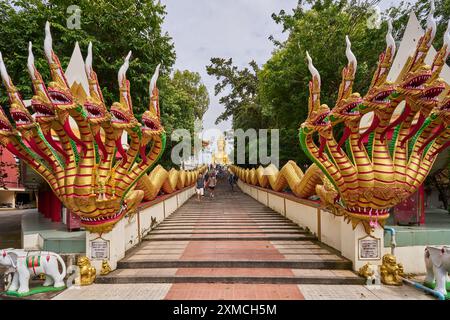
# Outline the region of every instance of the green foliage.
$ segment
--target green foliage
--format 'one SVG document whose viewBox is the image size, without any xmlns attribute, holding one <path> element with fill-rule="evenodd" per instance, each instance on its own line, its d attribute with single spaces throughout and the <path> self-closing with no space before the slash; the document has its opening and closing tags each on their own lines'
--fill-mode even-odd
<svg viewBox="0 0 450 320">
<path fill-rule="evenodd" d="M 249 128 L 261 128 L 265 121 L 261 113 L 261 107 L 258 100 L 258 76 L 259 68 L 254 60 L 249 63 L 250 68 L 245 68 L 241 70 L 234 66 L 232 59 L 215 58 L 211 58 L 211 64 L 206 67 L 208 75 L 215 76 L 219 82 L 215 85 L 215 95 L 219 95 L 224 92 L 230 92 L 220 97 L 219 102 L 224 105 L 225 110 L 217 119 L 215 124 L 233 117 L 233 128 L 236 129 L 240 128 L 245 130 Z"/>
<path fill-rule="evenodd" d="M 209 106 L 209 99 L 206 87 L 201 83 L 200 74 L 187 71 L 176 71 L 172 79 L 168 75 L 175 61 L 175 52 L 171 38 L 161 27 L 166 13 L 164 5 L 157 1 L 149 0 L 82 0 L 78 1 L 66 0 L 31 1 L 17 0 L 1 0 L 0 5 L 0 48 L 10 75 L 25 99 L 31 98 L 32 94 L 31 82 L 27 71 L 28 41 L 32 41 L 36 66 L 43 76 L 45 81 L 49 81 L 49 69 L 43 50 L 45 22 L 50 20 L 53 40 L 53 49 L 60 59 L 64 69 L 67 67 L 76 41 L 78 41 L 82 52 L 86 51 L 89 42 L 93 42 L 93 65 L 98 77 L 107 106 L 118 100 L 119 96 L 117 74 L 125 56 L 131 49 L 132 55 L 127 76 L 130 81 L 135 116 L 139 119 L 149 104 L 149 96 L 148 87 L 150 79 L 157 65 L 161 64 L 161 74 L 158 81 L 160 92 L 160 100 L 162 123 L 169 135 L 176 128 L 185 128 L 192 132 L 195 117 L 201 118 Z M 67 13 L 67 8 L 75 3 L 81 10 L 81 29 L 68 29 L 67 20 L 71 14 Z M 170 161 L 170 142 L 163 158 L 167 167 L 172 165 Z M 0 88 L 0 103 L 7 104 L 7 98 L 4 88 Z"/>
<path fill-rule="evenodd" d="M 369 28 L 367 22 L 372 13 L 369 9 L 368 3 L 359 1 L 309 1 L 312 6 L 308 11 L 300 7 L 295 9 L 292 15 L 288 15 L 284 12 L 273 16 L 276 22 L 282 24 L 285 30 L 289 32 L 288 40 L 283 43 L 278 43 L 278 48 L 264 66 L 259 74 L 259 91 L 263 114 L 271 120 L 271 127 L 283 128 L 280 135 L 280 144 L 290 151 L 279 156 L 282 163 L 292 159 L 300 163 L 310 162 L 297 145 L 293 133 L 306 118 L 308 109 L 307 105 L 309 96 L 308 85 L 311 78 L 306 61 L 306 50 L 312 56 L 314 64 L 319 71 L 322 79 L 321 102 L 333 107 L 335 103 L 341 79 L 341 71 L 347 62 L 345 54 L 345 38 L 347 34 L 352 42 L 352 49 L 358 60 L 358 68 L 355 82 L 354 91 L 365 94 L 370 83 L 379 55 L 385 48 L 384 35 L 387 29 L 384 23 L 381 29 Z"/>
<path fill-rule="evenodd" d="M 373 7 L 381 2 L 378 0 L 299 0 L 296 8 L 289 14 L 283 10 L 272 16 L 273 20 L 282 26 L 284 31 L 288 33 L 287 41 L 282 42 L 270 37 L 276 47 L 271 57 L 260 69 L 253 60 L 252 68 L 240 70 L 232 64 L 232 59 L 213 58 L 207 70 L 210 75 L 215 75 L 218 81 L 215 92 L 217 96 L 228 87 L 230 93 L 224 96 L 219 101 L 225 105 L 225 111 L 216 121 L 221 121 L 233 116 L 233 127 L 246 129 L 251 128 L 280 128 L 280 165 L 291 159 L 299 163 L 310 163 L 309 159 L 299 147 L 296 137 L 299 126 L 307 118 L 308 84 L 311 78 L 306 61 L 306 50 L 310 53 L 322 79 L 321 102 L 332 108 L 335 104 L 341 78 L 341 71 L 347 62 L 345 54 L 345 36 L 348 35 L 352 43 L 352 49 L 358 60 L 358 68 L 353 91 L 366 94 L 376 67 L 379 55 L 385 48 L 385 36 L 388 24 L 384 21 L 378 29 L 370 23 L 374 13 Z M 404 1 L 383 13 L 385 19 L 388 15 L 394 19 L 395 37 L 401 40 L 411 9 L 417 13 L 424 26 L 429 10 L 429 0 L 418 0 L 414 6 Z M 441 47 L 443 33 L 447 25 L 443 22 L 450 18 L 450 2 L 446 0 L 436 0 L 436 15 L 439 25 L 434 46 Z M 335 130 L 337 134 L 342 131 L 342 126 Z"/>
<path fill-rule="evenodd" d="M 196 118 L 202 119 L 209 106 L 209 95 L 206 86 L 202 83 L 200 74 L 196 72 L 191 72 L 187 70 L 182 71 L 176 70 L 173 76 L 172 81 L 175 86 L 183 90 L 191 98 L 190 100 L 193 104 L 194 113 Z"/>
<path fill-rule="evenodd" d="M 166 79 L 160 83 L 161 90 L 160 93 L 162 113 L 162 122 L 169 138 L 175 129 L 185 129 L 189 131 L 192 138 L 194 131 L 194 126 L 195 120 L 207 110 L 209 103 L 209 95 L 205 87 L 201 82 L 199 74 L 185 70 L 185 71 L 176 70 L 172 78 Z M 162 157 L 160 163 L 167 168 L 174 166 L 170 160 L 170 150 L 179 142 L 168 139 L 166 149 L 167 150 Z"/>
<path fill-rule="evenodd" d="M 149 102 L 148 83 L 158 63 L 161 63 L 164 70 L 170 69 L 175 59 L 175 53 L 171 39 L 161 28 L 165 13 L 164 6 L 150 0 L 130 0 L 108 1 L 81 0 L 76 2 L 81 10 L 81 29 L 68 29 L 66 20 L 71 16 L 67 12 L 67 8 L 75 3 L 72 0 L 51 0 L 47 1 L 33 0 L 12 0 L 0 2 L 0 48 L 11 76 L 25 97 L 30 97 L 32 93 L 29 76 L 26 70 L 27 50 L 28 41 L 32 41 L 38 70 L 43 74 L 45 80 L 49 79 L 48 66 L 43 52 L 44 26 L 47 19 L 51 24 L 54 51 L 59 57 L 64 68 L 68 65 L 76 40 L 80 45 L 82 52 L 86 50 L 89 41 L 93 42 L 94 67 L 99 77 L 99 81 L 108 106 L 118 99 L 117 73 L 128 51 L 133 51 L 127 76 L 130 80 L 135 114 L 142 114 Z M 5 103 L 5 95 L 2 94 L 0 102 Z"/>
</svg>

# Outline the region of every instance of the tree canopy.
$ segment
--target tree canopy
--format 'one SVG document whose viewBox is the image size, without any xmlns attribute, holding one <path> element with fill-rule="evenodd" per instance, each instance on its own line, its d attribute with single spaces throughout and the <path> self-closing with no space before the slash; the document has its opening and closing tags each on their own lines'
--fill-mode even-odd
<svg viewBox="0 0 450 320">
<path fill-rule="evenodd" d="M 165 7 L 159 1 L 147 0 L 81 0 L 75 2 L 71 0 L 1 0 L 0 5 L 0 49 L 11 77 L 25 99 L 32 97 L 31 82 L 27 71 L 28 41 L 32 41 L 36 66 L 43 76 L 45 81 L 49 81 L 49 70 L 43 49 L 45 21 L 50 21 L 54 51 L 60 58 L 63 68 L 67 66 L 77 40 L 83 53 L 86 51 L 89 42 L 93 42 L 93 65 L 98 77 L 107 106 L 118 100 L 119 96 L 117 74 L 125 56 L 131 50 L 132 54 L 127 75 L 130 81 L 134 112 L 138 120 L 149 104 L 148 84 L 157 65 L 161 63 L 161 74 L 158 81 L 162 120 L 169 137 L 174 128 L 184 128 L 192 131 L 195 117 L 201 117 L 209 106 L 208 92 L 202 84 L 199 74 L 188 71 L 175 71 L 174 76 L 169 76 L 176 57 L 171 37 L 161 29 L 166 14 Z M 73 28 L 69 22 L 74 11 L 67 10 L 75 3 L 80 9 L 80 28 Z M 7 98 L 3 86 L 0 90 L 0 104 L 7 106 Z M 170 148 L 165 154 L 164 159 L 170 159 Z"/>
<path fill-rule="evenodd" d="M 280 130 L 280 165 L 291 159 L 301 164 L 310 162 L 299 147 L 297 136 L 299 126 L 307 117 L 308 86 L 311 76 L 307 67 L 306 51 L 308 51 L 321 75 L 322 83 L 321 102 L 333 107 L 336 99 L 341 79 L 341 71 L 347 62 L 345 54 L 346 43 L 344 36 L 348 35 L 352 43 L 352 49 L 358 60 L 358 67 L 354 88 L 355 92 L 366 93 L 375 70 L 379 55 L 385 48 L 385 36 L 387 29 L 386 16 L 394 18 L 397 40 L 401 39 L 410 11 L 414 10 L 423 21 L 429 12 L 429 0 L 419 0 L 414 6 L 406 3 L 390 8 L 383 14 L 385 18 L 379 28 L 370 23 L 374 13 L 373 6 L 378 4 L 381 0 L 300 0 L 290 14 L 283 11 L 272 15 L 273 20 L 282 26 L 284 31 L 288 34 L 287 40 L 282 42 L 270 37 L 275 46 L 271 58 L 259 68 L 255 61 L 250 62 L 251 69 L 240 70 L 232 64 L 232 59 L 212 58 L 207 70 L 210 75 L 216 76 L 217 80 L 215 95 L 226 93 L 219 101 L 225 105 L 225 111 L 216 121 L 221 121 L 233 116 L 233 128 L 250 129 L 275 128 Z M 438 0 L 436 4 L 436 18 L 442 22 L 448 20 L 450 13 L 450 5 L 448 1 Z M 439 47 L 442 43 L 442 36 L 447 24 L 440 23 L 436 37 L 435 46 Z"/>
</svg>

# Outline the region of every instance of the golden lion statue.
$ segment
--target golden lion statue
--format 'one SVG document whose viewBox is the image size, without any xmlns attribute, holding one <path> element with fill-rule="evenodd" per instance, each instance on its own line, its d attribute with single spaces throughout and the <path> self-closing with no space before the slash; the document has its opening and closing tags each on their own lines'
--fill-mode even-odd
<svg viewBox="0 0 450 320">
<path fill-rule="evenodd" d="M 85 285 L 91 285 L 94 281 L 96 277 L 96 271 L 95 267 L 92 266 L 88 257 L 84 256 L 80 257 L 79 257 L 77 261 L 77 265 L 80 269 L 80 284 L 84 286 Z"/>
<path fill-rule="evenodd" d="M 402 279 L 404 272 L 402 264 L 397 264 L 396 257 L 391 254 L 385 254 L 382 259 L 382 264 L 380 268 L 381 278 L 382 283 L 388 285 L 394 285 L 399 286 L 403 284 Z"/>
</svg>

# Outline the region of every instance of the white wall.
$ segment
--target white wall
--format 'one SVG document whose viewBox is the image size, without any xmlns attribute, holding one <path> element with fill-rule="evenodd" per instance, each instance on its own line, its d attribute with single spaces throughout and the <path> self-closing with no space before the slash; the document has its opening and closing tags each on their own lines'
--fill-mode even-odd
<svg viewBox="0 0 450 320">
<path fill-rule="evenodd" d="M 379 258 L 370 260 L 361 260 L 358 251 L 359 240 L 367 235 L 361 223 L 355 229 L 340 216 L 336 216 L 330 212 L 320 208 L 301 199 L 297 201 L 290 196 L 284 194 L 271 191 L 265 191 L 253 186 L 246 184 L 239 180 L 238 185 L 242 191 L 250 195 L 255 195 L 254 189 L 257 191 L 255 199 L 279 213 L 286 216 L 290 220 L 301 227 L 308 230 L 318 237 L 319 241 L 339 251 L 341 255 L 353 262 L 353 268 L 355 271 L 368 262 L 372 264 L 381 264 L 381 258 L 384 253 L 384 230 L 379 227 L 371 234 L 378 239 L 380 244 L 379 249 Z"/>
<path fill-rule="evenodd" d="M 113 270 L 117 268 L 117 262 L 125 257 L 126 251 L 137 245 L 150 229 L 151 221 L 151 217 L 156 218 L 158 224 L 161 222 L 187 201 L 195 192 L 194 186 L 172 196 L 154 204 L 142 210 L 131 217 L 126 217 L 119 221 L 111 232 L 102 234 L 102 239 L 109 241 L 110 253 L 109 264 Z M 90 242 L 100 236 L 97 234 L 86 231 L 86 254 L 91 260 L 92 264 L 96 269 L 99 274 L 101 268 L 102 260 L 96 260 L 92 258 L 90 250 Z M 38 239 L 29 239 L 30 244 Z"/>
</svg>

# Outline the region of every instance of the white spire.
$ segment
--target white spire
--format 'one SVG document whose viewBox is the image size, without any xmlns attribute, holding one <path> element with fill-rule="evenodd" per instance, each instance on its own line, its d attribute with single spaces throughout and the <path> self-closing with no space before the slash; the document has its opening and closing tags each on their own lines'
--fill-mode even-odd
<svg viewBox="0 0 450 320">
<path fill-rule="evenodd" d="M 32 80 L 36 80 L 35 74 L 34 55 L 32 49 L 32 43 L 31 41 L 29 42 L 28 51 L 29 53 L 27 63 L 28 71 Z"/>
<path fill-rule="evenodd" d="M 86 74 L 88 78 L 89 79 L 90 79 L 90 75 L 92 71 L 92 58 L 93 60 L 92 53 L 92 42 L 89 42 L 88 49 L 88 53 L 85 62 L 85 68 Z"/>
<path fill-rule="evenodd" d="M 434 17 L 435 9 L 435 5 L 434 0 L 430 0 L 430 12 L 427 19 L 427 30 L 431 29 L 432 31 L 431 37 L 429 42 L 428 45 L 432 45 L 431 44 L 434 39 L 436 32 L 437 27 L 435 18 Z"/>
<path fill-rule="evenodd" d="M 5 86 L 9 86 L 10 82 L 10 78 L 7 72 L 6 67 L 3 60 L 1 52 L 0 53 L 0 71 L 1 77 Z"/>
<path fill-rule="evenodd" d="M 313 77 L 317 77 L 319 85 L 320 87 L 321 83 L 321 79 L 320 75 L 318 71 L 315 67 L 312 62 L 312 60 L 307 50 L 306 54 L 308 62 L 308 68 L 310 72 Z"/>
<path fill-rule="evenodd" d="M 388 31 L 386 35 L 386 40 L 387 48 L 391 47 L 392 56 L 392 58 L 393 60 L 396 52 L 396 46 L 395 41 L 392 34 L 393 28 L 392 21 L 390 18 L 388 21 Z"/>
<path fill-rule="evenodd" d="M 346 37 L 346 56 L 348 60 L 348 65 L 349 65 L 353 63 L 354 68 L 353 72 L 353 76 L 355 75 L 357 67 L 357 61 L 355 56 L 351 50 L 351 43 L 349 38 L 347 34 Z"/>
<path fill-rule="evenodd" d="M 118 73 L 118 77 L 119 87 L 121 86 L 123 81 L 126 77 L 126 73 L 128 69 L 129 65 L 129 60 L 131 56 L 131 51 L 129 51 L 129 52 L 125 59 L 123 64 L 120 68 Z"/>
<path fill-rule="evenodd" d="M 152 77 L 150 82 L 149 89 L 150 95 L 152 95 L 153 90 L 156 86 L 157 81 L 159 76 L 160 65 L 159 63 Z"/>
<path fill-rule="evenodd" d="M 52 38 L 50 30 L 50 23 L 47 21 L 45 25 L 45 31 L 44 50 L 45 54 L 48 60 L 48 61 L 53 62 L 52 51 Z"/>
<path fill-rule="evenodd" d="M 444 34 L 444 45 L 447 45 L 447 49 L 446 56 L 444 59 L 445 62 L 446 58 L 450 55 L 450 19 L 448 22 L 448 26 Z"/>
</svg>

